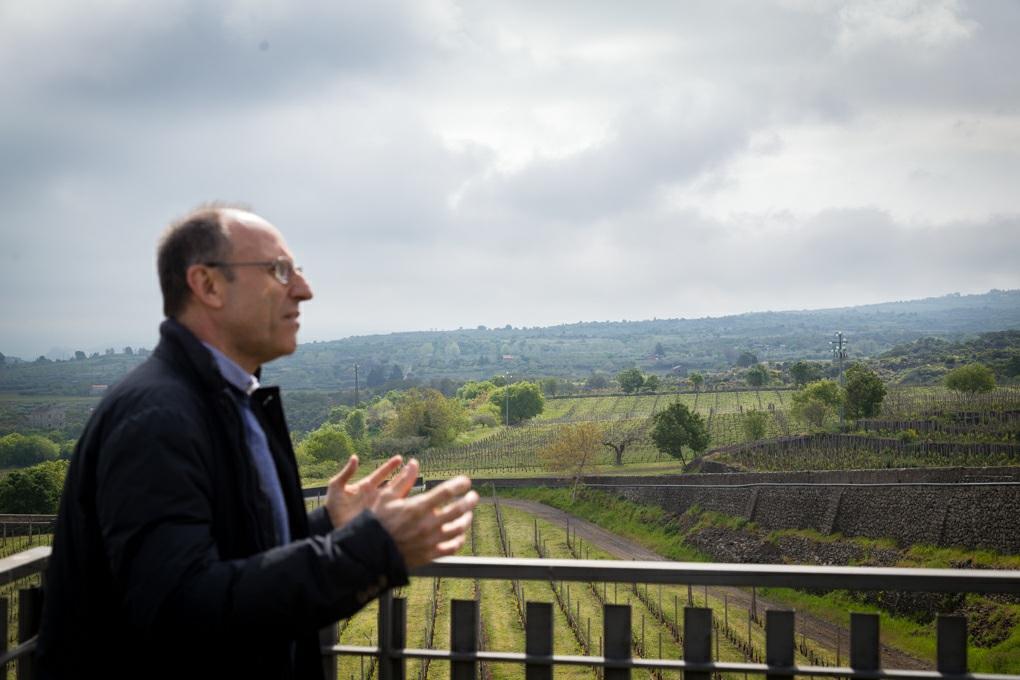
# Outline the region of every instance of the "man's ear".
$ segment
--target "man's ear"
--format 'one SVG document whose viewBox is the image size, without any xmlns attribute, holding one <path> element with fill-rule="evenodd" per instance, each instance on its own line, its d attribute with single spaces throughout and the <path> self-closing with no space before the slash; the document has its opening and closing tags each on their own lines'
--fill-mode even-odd
<svg viewBox="0 0 1020 680">
<path fill-rule="evenodd" d="M 204 306 L 216 309 L 222 308 L 225 303 L 225 278 L 211 267 L 199 264 L 188 266 L 186 273 L 187 284 L 196 302 Z"/>
</svg>

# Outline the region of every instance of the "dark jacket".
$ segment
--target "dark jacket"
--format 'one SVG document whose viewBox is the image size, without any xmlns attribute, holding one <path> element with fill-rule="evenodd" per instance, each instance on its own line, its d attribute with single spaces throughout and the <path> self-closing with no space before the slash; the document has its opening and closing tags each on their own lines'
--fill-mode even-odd
<svg viewBox="0 0 1020 680">
<path fill-rule="evenodd" d="M 253 394 L 252 407 L 267 436 L 285 496 L 293 542 L 275 548 L 272 516 L 245 443 L 243 421 L 209 351 L 184 327 L 170 319 L 160 326 L 161 340 L 151 357 L 110 390 L 88 422 L 71 462 L 56 525 L 52 555 L 45 578 L 44 608 L 37 657 L 38 677 L 176 677 L 321 678 L 318 629 L 353 613 L 385 588 L 406 583 L 406 571 L 392 539 L 370 512 L 363 513 L 346 527 L 334 530 L 323 507 L 306 515 L 294 457 L 277 388 L 261 388 Z"/>
</svg>

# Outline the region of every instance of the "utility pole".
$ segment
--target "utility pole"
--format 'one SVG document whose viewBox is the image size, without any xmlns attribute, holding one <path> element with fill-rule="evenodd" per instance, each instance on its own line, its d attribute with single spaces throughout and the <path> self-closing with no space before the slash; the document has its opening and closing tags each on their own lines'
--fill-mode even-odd
<svg viewBox="0 0 1020 680">
<path fill-rule="evenodd" d="M 355 408 L 357 408 L 360 403 L 359 390 L 359 377 L 358 370 L 359 372 L 359 367 L 357 363 L 354 364 L 355 384 Z"/>
<path fill-rule="evenodd" d="M 839 382 L 841 386 L 845 388 L 844 361 L 847 355 L 847 342 L 842 331 L 837 331 L 834 336 L 834 339 L 830 342 L 834 360 L 838 361 L 839 371 Z M 844 424 L 844 405 L 841 401 L 839 411 L 840 423 L 841 429 Z"/>
</svg>

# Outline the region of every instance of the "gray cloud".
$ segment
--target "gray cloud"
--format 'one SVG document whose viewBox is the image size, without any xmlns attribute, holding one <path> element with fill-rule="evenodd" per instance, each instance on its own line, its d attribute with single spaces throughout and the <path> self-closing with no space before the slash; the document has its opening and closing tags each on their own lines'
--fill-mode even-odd
<svg viewBox="0 0 1020 680">
<path fill-rule="evenodd" d="M 278 4 L 266 2 L 116 4 L 97 7 L 55 2 L 0 5 L 0 204 L 0 352 L 33 356 L 55 345 L 94 348 L 152 343 L 160 310 L 152 260 L 161 226 L 203 199 L 245 200 L 279 224 L 308 269 L 318 294 L 305 315 L 304 340 L 399 329 L 717 314 L 759 309 L 798 308 L 1020 286 L 1011 258 L 1020 245 L 1015 178 L 1020 177 L 1020 88 L 1014 32 L 1020 16 L 1016 3 L 922 3 L 706 2 L 649 4 L 416 2 Z"/>
</svg>

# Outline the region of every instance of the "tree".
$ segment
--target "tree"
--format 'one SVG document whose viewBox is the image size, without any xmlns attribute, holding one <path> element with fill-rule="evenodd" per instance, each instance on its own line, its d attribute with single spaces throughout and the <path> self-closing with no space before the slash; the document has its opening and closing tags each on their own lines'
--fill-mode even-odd
<svg viewBox="0 0 1020 680">
<path fill-rule="evenodd" d="M 57 512 L 68 466 L 68 461 L 47 461 L 22 470 L 13 471 L 0 481 L 0 512 L 22 514 L 53 514 Z"/>
<path fill-rule="evenodd" d="M 299 451 L 316 462 L 335 462 L 339 464 L 345 461 L 356 452 L 350 437 L 343 426 L 331 423 L 325 423 L 317 429 L 311 432 L 299 445 Z"/>
<path fill-rule="evenodd" d="M 24 435 L 20 433 L 14 432 L 0 438 L 0 467 L 22 467 L 58 459 L 60 452 L 60 447 L 52 441 L 40 435 Z"/>
<path fill-rule="evenodd" d="M 653 416 L 652 440 L 660 451 L 686 464 L 686 459 L 683 453 L 683 447 L 688 447 L 697 453 L 705 450 L 709 443 L 709 435 L 701 416 L 689 410 L 686 405 L 676 402 Z"/>
<path fill-rule="evenodd" d="M 811 383 L 793 395 L 793 399 L 794 403 L 815 399 L 833 408 L 838 408 L 844 401 L 845 397 L 843 389 L 837 382 L 829 379 L 823 379 Z"/>
<path fill-rule="evenodd" d="M 762 408 L 760 393 L 760 388 L 769 382 L 769 373 L 766 367 L 759 363 L 749 367 L 745 374 L 745 378 L 749 385 L 754 386 L 759 408 Z"/>
<path fill-rule="evenodd" d="M 129 346 L 125 346 L 123 352 L 124 355 L 132 356 L 134 353 L 133 349 Z"/>
<path fill-rule="evenodd" d="M 813 427 L 822 427 L 826 419 L 832 414 L 844 403 L 845 395 L 843 388 L 833 380 L 824 379 L 812 382 L 793 395 L 793 404 L 792 411 L 794 416 Z"/>
<path fill-rule="evenodd" d="M 469 403 L 473 402 L 482 397 L 485 397 L 496 388 L 496 387 L 491 380 L 484 381 L 470 381 L 463 384 L 456 392 L 456 396 L 462 400 Z"/>
<path fill-rule="evenodd" d="M 623 392 L 628 394 L 638 391 L 643 385 L 645 380 L 640 370 L 636 368 L 631 368 L 620 372 L 617 376 L 617 380 Z"/>
<path fill-rule="evenodd" d="M 614 464 L 619 466 L 623 464 L 623 456 L 627 448 L 632 444 L 641 440 L 641 429 L 628 426 L 626 421 L 615 421 L 617 422 L 604 432 L 602 444 L 614 451 Z"/>
<path fill-rule="evenodd" d="M 396 417 L 390 426 L 389 436 L 402 437 L 419 436 L 426 437 L 430 446 L 440 447 L 450 443 L 467 427 L 467 422 L 459 403 L 454 399 L 448 399 L 435 389 L 427 388 L 415 388 L 402 392 L 396 404 Z"/>
<path fill-rule="evenodd" d="M 353 409 L 349 406 L 342 404 L 331 407 L 327 416 L 326 422 L 338 424 L 343 424 L 348 415 Z"/>
<path fill-rule="evenodd" d="M 654 351 L 655 356 L 660 357 L 665 356 L 665 350 L 661 342 L 657 342 L 655 346 Z"/>
<path fill-rule="evenodd" d="M 981 363 L 971 363 L 957 368 L 949 372 L 945 378 L 945 384 L 951 390 L 973 394 L 994 390 L 996 383 L 994 375 L 990 369 Z"/>
<path fill-rule="evenodd" d="M 391 369 L 389 373 L 388 380 L 392 382 L 399 382 L 404 380 L 404 372 L 399 364 L 394 364 Z"/>
<path fill-rule="evenodd" d="M 873 371 L 857 361 L 845 370 L 846 387 L 846 413 L 849 418 L 865 418 L 877 416 L 887 390 L 880 377 Z"/>
<path fill-rule="evenodd" d="M 363 410 L 356 409 L 349 412 L 344 420 L 344 428 L 353 441 L 357 442 L 364 439 L 367 433 L 365 414 Z"/>
<path fill-rule="evenodd" d="M 644 379 L 644 383 L 641 389 L 645 392 L 656 392 L 660 387 L 660 380 L 658 376 L 653 374 L 654 375 L 649 375 Z"/>
<path fill-rule="evenodd" d="M 758 363 L 758 358 L 754 353 L 747 351 L 742 351 L 736 362 L 737 367 L 746 368 Z"/>
<path fill-rule="evenodd" d="M 82 361 L 80 360 L 85 360 L 87 357 L 84 351 L 78 350 L 79 351 L 75 351 L 75 360 Z"/>
<path fill-rule="evenodd" d="M 766 385 L 769 381 L 769 373 L 766 367 L 760 363 L 752 366 L 745 372 L 745 379 L 748 384 L 756 388 Z"/>
<path fill-rule="evenodd" d="M 540 384 L 543 394 L 547 396 L 555 396 L 558 390 L 559 382 L 555 377 L 548 377 L 541 380 Z"/>
<path fill-rule="evenodd" d="M 745 413 L 742 420 L 742 427 L 746 437 L 753 442 L 764 438 L 767 432 L 769 417 L 767 413 L 763 411 L 752 410 Z"/>
<path fill-rule="evenodd" d="M 502 421 L 514 424 L 541 414 L 544 409 L 544 398 L 537 384 L 529 382 L 518 382 L 494 391 L 490 396 L 490 401 L 499 411 Z"/>
<path fill-rule="evenodd" d="M 823 374 L 820 366 L 815 363 L 802 360 L 796 362 L 790 367 L 789 372 L 796 385 L 802 386 L 822 378 Z"/>
<path fill-rule="evenodd" d="M 608 378 L 603 374 L 592 372 L 586 380 L 586 387 L 590 390 L 605 389 L 609 383 Z"/>
<path fill-rule="evenodd" d="M 602 429 L 597 423 L 591 421 L 565 425 L 558 429 L 552 441 L 539 451 L 539 456 L 547 469 L 555 473 L 562 473 L 565 478 L 573 480 L 571 500 L 575 500 L 578 487 L 583 476 L 592 472 L 598 452 L 603 444 Z"/>
<path fill-rule="evenodd" d="M 700 389 L 704 382 L 704 376 L 700 373 L 695 372 L 688 376 L 688 381 L 691 383 L 695 390 L 695 396 L 694 407 L 696 411 L 698 399 L 700 395 Z"/>
<path fill-rule="evenodd" d="M 4 365 L 6 362 L 6 358 L 4 354 L 2 353 L 0 353 L 0 365 Z"/>
<path fill-rule="evenodd" d="M 818 428 L 822 427 L 827 417 L 834 413 L 832 407 L 825 403 L 817 399 L 807 399 L 809 400 L 794 404 L 792 411 L 795 416 L 811 426 Z"/>
</svg>

